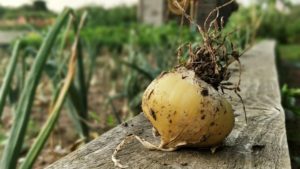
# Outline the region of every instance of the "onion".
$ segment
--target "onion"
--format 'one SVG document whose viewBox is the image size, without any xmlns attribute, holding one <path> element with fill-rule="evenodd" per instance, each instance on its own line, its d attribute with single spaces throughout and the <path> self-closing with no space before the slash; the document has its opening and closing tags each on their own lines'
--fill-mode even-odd
<svg viewBox="0 0 300 169">
<path fill-rule="evenodd" d="M 228 102 L 222 95 L 209 84 L 197 77 L 194 71 L 188 70 L 184 68 L 180 68 L 173 71 L 165 73 L 158 77 L 149 85 L 144 93 L 142 101 L 142 108 L 145 115 L 150 121 L 161 137 L 161 143 L 159 147 L 165 149 L 171 148 L 176 149 L 179 147 L 214 147 L 220 144 L 231 131 L 234 125 L 234 117 L 231 105 Z"/>
<path fill-rule="evenodd" d="M 232 0 L 216 8 L 210 12 L 202 27 L 198 25 L 196 25 L 202 37 L 203 42 L 194 47 L 190 44 L 180 46 L 177 55 L 179 63 L 172 71 L 163 73 L 153 80 L 144 92 L 142 100 L 142 109 L 146 117 L 152 124 L 156 135 L 160 135 L 160 145 L 156 146 L 140 137 L 136 135 L 132 135 L 125 138 L 116 148 L 112 156 L 115 166 L 125 168 L 126 166 L 121 165 L 116 157 L 122 146 L 131 138 L 135 138 L 143 144 L 147 149 L 166 151 L 173 151 L 183 147 L 211 148 L 212 152 L 219 146 L 230 133 L 234 126 L 234 116 L 231 104 L 223 97 L 224 90 L 233 90 L 240 99 L 241 103 L 243 103 L 243 98 L 239 95 L 241 79 L 241 63 L 239 59 L 241 55 L 238 49 L 228 38 L 228 34 L 224 33 L 219 30 L 223 28 L 223 21 L 222 16 L 218 24 L 219 9 L 228 5 L 235 1 Z M 236 84 L 229 82 L 230 74 L 228 70 L 228 66 L 235 61 L 239 64 L 239 78 Z M 180 3 L 185 1 L 168 0 L 175 3 L 183 16 L 195 25 L 195 23 L 182 7 Z M 183 52 L 189 53 L 186 61 L 183 56 Z M 244 104 L 243 104 L 246 123 L 247 117 Z M 212 19 L 208 25 L 207 21 L 210 19 Z M 188 51 L 183 50 L 186 46 Z M 216 14 L 213 19 L 214 12 Z"/>
</svg>

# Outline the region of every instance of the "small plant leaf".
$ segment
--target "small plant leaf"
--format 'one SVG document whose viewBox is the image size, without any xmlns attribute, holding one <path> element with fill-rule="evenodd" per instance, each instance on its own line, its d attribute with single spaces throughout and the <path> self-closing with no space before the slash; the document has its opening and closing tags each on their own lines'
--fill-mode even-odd
<svg viewBox="0 0 300 169">
<path fill-rule="evenodd" d="M 54 99 L 56 100 L 54 104 L 51 104 L 50 112 L 50 116 L 48 117 L 47 121 L 42 129 L 39 134 L 35 142 L 31 148 L 24 162 L 20 168 L 23 169 L 28 169 L 32 168 L 33 165 L 40 152 L 41 151 L 57 121 L 60 114 L 60 111 L 63 105 L 74 77 L 77 59 L 77 48 L 79 40 L 79 33 L 80 29 L 78 29 L 76 33 L 76 37 L 74 41 L 68 67 L 68 71 L 66 76 L 64 80 L 64 84 L 59 92 L 56 93 Z M 81 21 L 79 26 L 83 25 Z"/>
<path fill-rule="evenodd" d="M 10 88 L 9 88 L 11 83 L 12 83 L 13 76 L 16 68 L 19 52 L 20 46 L 20 40 L 17 40 L 14 45 L 13 49 L 12 56 L 9 63 L 6 74 L 5 74 L 4 78 L 0 91 L 0 117 L 1 119 L 2 114 L 5 104 L 8 92 L 9 92 Z"/>
</svg>

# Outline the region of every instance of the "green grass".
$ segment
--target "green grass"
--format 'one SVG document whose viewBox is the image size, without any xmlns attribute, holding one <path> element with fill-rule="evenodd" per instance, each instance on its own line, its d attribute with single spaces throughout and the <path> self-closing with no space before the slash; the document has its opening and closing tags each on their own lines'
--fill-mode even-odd
<svg viewBox="0 0 300 169">
<path fill-rule="evenodd" d="M 300 44 L 287 44 L 285 45 L 281 44 L 278 46 L 279 51 L 279 55 L 283 60 L 295 62 L 295 61 L 300 62 Z"/>
</svg>

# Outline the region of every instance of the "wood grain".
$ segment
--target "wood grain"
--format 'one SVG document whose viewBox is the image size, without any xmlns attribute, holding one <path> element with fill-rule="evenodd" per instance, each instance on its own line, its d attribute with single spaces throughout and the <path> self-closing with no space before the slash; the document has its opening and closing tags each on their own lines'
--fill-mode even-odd
<svg viewBox="0 0 300 169">
<path fill-rule="evenodd" d="M 242 106 L 234 93 L 229 92 L 228 97 L 230 101 L 234 106 L 236 118 L 236 123 L 233 131 L 226 140 L 224 144 L 214 155 L 208 150 L 183 149 L 173 152 L 168 152 L 150 151 L 144 148 L 140 143 L 135 140 L 130 141 L 119 153 L 118 157 L 123 164 L 129 165 L 129 168 L 174 169 L 197 169 L 201 168 L 208 169 L 238 169 L 243 168 L 250 169 L 254 168 L 269 169 L 291 169 L 286 136 L 284 113 L 281 104 L 280 94 L 274 53 L 275 41 L 262 41 L 243 55 L 241 59 L 242 65 L 242 75 L 241 94 L 244 100 L 247 111 L 248 119 L 248 125 L 245 121 Z M 144 116 L 140 114 L 127 122 L 127 125 L 120 125 L 112 129 L 78 150 L 49 166 L 48 169 L 84 169 L 103 168 L 108 169 L 115 168 L 111 160 L 111 156 L 115 148 L 124 138 L 128 134 L 136 134 L 147 140 L 159 144 L 159 138 L 153 138 L 151 131 L 151 125 Z M 237 65 L 232 65 L 233 75 L 231 81 L 236 81 L 238 76 L 238 71 L 234 71 Z"/>
</svg>

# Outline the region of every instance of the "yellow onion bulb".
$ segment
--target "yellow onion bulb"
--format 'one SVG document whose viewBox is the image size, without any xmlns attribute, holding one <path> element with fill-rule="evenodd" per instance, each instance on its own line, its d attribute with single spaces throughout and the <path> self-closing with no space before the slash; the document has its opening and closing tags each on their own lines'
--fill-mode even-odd
<svg viewBox="0 0 300 169">
<path fill-rule="evenodd" d="M 161 141 L 160 148 L 191 147 L 208 148 L 218 146 L 229 134 L 233 128 L 234 124 L 234 117 L 232 107 L 230 103 L 215 89 L 209 84 L 203 81 L 196 76 L 194 71 L 183 68 L 162 74 L 154 80 L 151 83 L 144 92 L 142 100 L 142 109 L 145 115 L 159 134 Z"/>
</svg>

